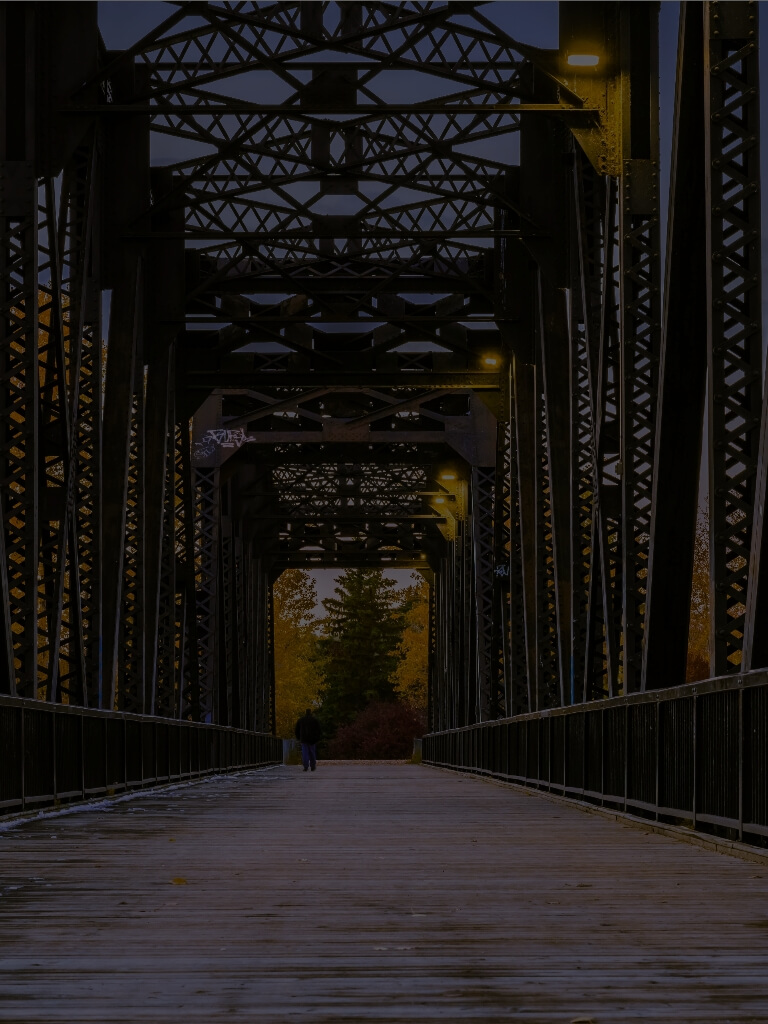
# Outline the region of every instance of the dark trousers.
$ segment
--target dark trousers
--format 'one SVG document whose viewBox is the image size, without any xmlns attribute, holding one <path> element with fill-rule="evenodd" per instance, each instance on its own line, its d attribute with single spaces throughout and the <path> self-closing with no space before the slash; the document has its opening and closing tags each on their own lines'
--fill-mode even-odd
<svg viewBox="0 0 768 1024">
<path fill-rule="evenodd" d="M 305 768 L 315 768 L 316 764 L 316 743 L 311 744 L 302 742 L 301 744 L 302 752 L 302 763 Z"/>
</svg>

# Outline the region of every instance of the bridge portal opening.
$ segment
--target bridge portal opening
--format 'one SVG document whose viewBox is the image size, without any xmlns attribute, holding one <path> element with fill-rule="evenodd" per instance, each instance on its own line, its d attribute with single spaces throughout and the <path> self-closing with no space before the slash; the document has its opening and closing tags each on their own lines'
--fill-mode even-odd
<svg viewBox="0 0 768 1024">
<path fill-rule="evenodd" d="M 413 740 L 426 732 L 428 699 L 430 582 L 422 573 L 349 566 L 339 572 L 292 567 L 282 571 L 272 585 L 272 635 L 275 681 L 275 722 L 277 735 L 291 740 L 297 719 L 310 707 L 319 718 L 323 728 L 321 754 L 329 758 L 394 759 L 412 756 Z"/>
</svg>

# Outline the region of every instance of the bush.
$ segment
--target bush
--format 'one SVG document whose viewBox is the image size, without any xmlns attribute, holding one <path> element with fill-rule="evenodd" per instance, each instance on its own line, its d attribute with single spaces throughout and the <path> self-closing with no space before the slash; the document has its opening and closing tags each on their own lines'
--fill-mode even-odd
<svg viewBox="0 0 768 1024">
<path fill-rule="evenodd" d="M 426 727 L 424 716 L 420 712 L 409 705 L 398 702 L 372 702 L 349 724 L 338 729 L 335 736 L 326 746 L 324 753 L 327 758 L 350 759 L 406 759 L 411 757 L 414 738 L 422 735 Z"/>
</svg>

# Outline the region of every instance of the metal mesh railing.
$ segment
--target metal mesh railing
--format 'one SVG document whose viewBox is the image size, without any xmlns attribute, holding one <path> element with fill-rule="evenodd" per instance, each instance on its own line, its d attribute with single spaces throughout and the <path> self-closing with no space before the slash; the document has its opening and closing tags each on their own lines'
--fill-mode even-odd
<svg viewBox="0 0 768 1024">
<path fill-rule="evenodd" d="M 428 735 L 423 740 L 423 763 L 487 775 L 576 799 L 768 846 L 768 671 L 735 675 L 666 690 L 654 691 L 541 712 Z"/>
<path fill-rule="evenodd" d="M 32 700 L 0 697 L 0 815 L 194 778 L 206 774 L 282 762 L 282 740 L 271 735 L 183 721 L 86 709 L 68 705 L 52 705 Z"/>
</svg>

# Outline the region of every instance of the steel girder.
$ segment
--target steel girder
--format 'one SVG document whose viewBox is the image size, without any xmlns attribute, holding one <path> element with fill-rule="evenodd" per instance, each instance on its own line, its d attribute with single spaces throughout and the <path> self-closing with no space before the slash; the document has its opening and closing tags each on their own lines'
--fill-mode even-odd
<svg viewBox="0 0 768 1024">
<path fill-rule="evenodd" d="M 644 687 L 653 688 L 677 682 L 684 671 L 701 451 L 706 452 L 701 471 L 708 485 L 710 534 L 710 671 L 713 676 L 761 666 L 768 656 L 763 635 L 765 441 L 765 385 L 761 383 L 761 306 L 757 4 L 686 4 L 680 30 L 665 314 L 661 369 L 662 386 L 656 443 L 655 518 L 651 544 L 649 631 L 644 656 Z M 702 447 L 703 409 L 709 411 Z M 706 296 L 706 302 L 691 302 L 690 296 Z"/>
<path fill-rule="evenodd" d="M 764 517 L 768 426 L 761 375 L 756 4 L 683 4 L 665 299 L 661 309 L 655 4 L 562 5 L 560 52 L 537 52 L 503 34 L 479 4 L 418 3 L 181 5 L 129 52 L 108 53 L 99 44 L 93 4 L 1 5 L 4 48 L 1 217 L 0 678 L 5 693 L 265 729 L 274 721 L 271 585 L 284 565 L 398 565 L 424 569 L 430 578 L 430 720 L 435 729 L 678 682 L 684 672 L 705 389 L 707 393 L 713 674 L 767 664 Z M 429 76 L 432 92 L 393 102 L 386 76 Z M 586 39 L 605 57 L 597 73 L 568 67 L 564 57 Z M 150 167 L 150 141 L 188 147 L 185 159 L 166 149 L 163 167 Z M 111 291 L 108 343 L 102 346 L 101 294 Z"/>
<path fill-rule="evenodd" d="M 705 7 L 704 40 L 706 65 L 705 100 L 708 116 L 705 124 L 707 217 L 708 381 L 710 467 L 711 589 L 711 667 L 713 675 L 725 674 L 741 664 L 749 583 L 755 567 L 750 561 L 756 511 L 762 523 L 763 510 L 755 505 L 763 395 L 761 386 L 762 338 L 759 171 L 759 122 L 757 5 L 710 3 Z M 750 632 L 760 629 L 753 616 Z"/>
</svg>

